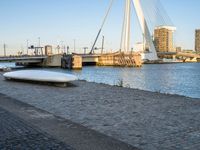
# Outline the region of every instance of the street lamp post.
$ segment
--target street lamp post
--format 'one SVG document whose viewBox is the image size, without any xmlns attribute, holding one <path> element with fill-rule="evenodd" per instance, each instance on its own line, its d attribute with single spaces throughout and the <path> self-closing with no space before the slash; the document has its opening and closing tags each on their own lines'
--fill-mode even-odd
<svg viewBox="0 0 200 150">
<path fill-rule="evenodd" d="M 27 47 L 27 54 L 28 56 L 29 46 L 29 40 L 26 41 Z"/>
<path fill-rule="evenodd" d="M 74 53 L 76 53 L 76 39 L 74 39 Z"/>
<path fill-rule="evenodd" d="M 67 46 L 67 54 L 69 54 L 69 46 Z"/>
<path fill-rule="evenodd" d="M 86 54 L 86 52 L 88 48 L 89 47 L 85 47 L 83 48 L 84 50 L 84 54 Z"/>
<path fill-rule="evenodd" d="M 41 43 L 40 45 L 40 40 L 41 40 L 39 36 L 38 38 L 38 47 L 40 47 Z"/>
<path fill-rule="evenodd" d="M 6 46 L 5 42 L 3 46 L 4 50 L 4 57 L 6 57 Z"/>
</svg>

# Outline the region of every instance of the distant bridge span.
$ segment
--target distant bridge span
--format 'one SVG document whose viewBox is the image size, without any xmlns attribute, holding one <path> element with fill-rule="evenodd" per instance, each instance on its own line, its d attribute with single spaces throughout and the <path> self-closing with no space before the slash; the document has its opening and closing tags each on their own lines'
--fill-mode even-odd
<svg viewBox="0 0 200 150">
<path fill-rule="evenodd" d="M 49 56 L 17 56 L 15 57 L 0 57 L 0 62 L 23 62 L 36 63 L 40 63 L 41 62 Z"/>
<path fill-rule="evenodd" d="M 198 59 L 200 58 L 200 54 L 196 54 L 188 53 L 179 52 L 175 55 L 185 57 L 195 58 L 199 58 Z"/>
<path fill-rule="evenodd" d="M 200 54 L 189 53 L 179 52 L 158 52 L 158 56 L 164 56 L 168 55 L 180 57 L 193 58 L 198 58 L 199 59 L 200 58 Z"/>
</svg>

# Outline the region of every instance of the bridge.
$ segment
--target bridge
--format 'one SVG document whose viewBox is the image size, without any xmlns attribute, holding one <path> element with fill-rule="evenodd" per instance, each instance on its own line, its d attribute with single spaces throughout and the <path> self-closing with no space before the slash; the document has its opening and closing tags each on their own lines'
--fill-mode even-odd
<svg viewBox="0 0 200 150">
<path fill-rule="evenodd" d="M 85 65 L 91 65 L 108 66 L 121 66 L 136 67 L 140 67 L 142 66 L 141 57 L 139 53 L 127 53 L 117 52 L 115 53 L 100 54 L 86 55 L 84 54 L 80 55 L 82 58 L 82 64 Z"/>
<path fill-rule="evenodd" d="M 106 12 L 105 17 L 95 40 L 90 53 L 89 55 L 81 55 L 83 59 L 83 63 L 94 63 L 96 64 L 100 60 L 105 63 L 102 64 L 110 64 L 110 62 L 115 62 L 113 61 L 118 60 L 117 64 L 123 64 L 127 62 L 128 65 L 133 65 L 135 64 L 129 64 L 131 63 L 137 62 L 133 59 L 136 58 L 138 59 L 138 53 L 135 53 L 135 57 L 131 48 L 131 14 L 132 6 L 135 10 L 137 16 L 142 33 L 143 38 L 143 42 L 144 48 L 143 47 L 144 55 L 144 59 L 146 60 L 155 61 L 153 60 L 158 60 L 158 56 L 170 55 L 173 56 L 191 58 L 191 57 L 195 58 L 199 58 L 199 56 L 197 55 L 191 55 L 180 53 L 164 53 L 164 54 L 156 52 L 156 49 L 153 41 L 152 34 L 156 26 L 163 25 L 168 25 L 171 23 L 167 23 L 166 18 L 167 14 L 162 15 L 164 14 L 160 10 L 164 10 L 162 6 L 159 6 L 155 5 L 155 2 L 159 2 L 159 0 L 152 0 L 149 2 L 144 0 L 145 2 L 148 6 L 148 12 L 145 12 L 145 7 L 141 4 L 144 3 L 142 0 L 123 0 L 124 2 L 124 14 L 121 37 L 120 50 L 118 51 L 122 54 L 115 54 L 117 53 L 102 55 L 103 56 L 94 54 L 95 46 L 96 43 L 100 34 L 111 9 L 113 4 L 114 0 L 110 0 L 110 4 L 107 11 Z M 29 56 L 25 57 L 0 57 L 0 61 L 6 61 L 24 63 L 35 63 L 35 64 L 44 62 L 49 64 L 56 65 L 60 63 L 60 57 L 62 56 L 54 56 L 50 57 L 46 56 Z M 161 18 L 162 21 L 157 24 L 151 25 L 152 21 L 153 23 L 153 18 Z M 149 12 L 151 12 L 153 16 L 149 17 Z M 104 40 L 103 42 L 102 40 L 102 46 L 103 44 Z"/>
<path fill-rule="evenodd" d="M 161 0 L 153 0 L 149 1 L 143 0 L 123 0 L 124 2 L 124 16 L 122 24 L 121 42 L 120 45 L 120 52 L 124 53 L 128 53 L 132 52 L 131 45 L 131 26 L 132 8 L 134 9 L 141 29 L 143 40 L 143 51 L 142 55 L 144 60 L 154 61 L 158 60 L 158 55 L 154 44 L 154 40 L 152 36 L 153 33 L 157 26 L 173 26 L 171 21 L 164 9 L 160 1 Z M 90 54 L 94 53 L 95 48 L 95 44 L 97 43 L 98 38 L 101 33 L 102 29 L 109 14 L 111 10 L 114 0 L 110 0 L 110 4 L 106 12 L 105 17 L 98 33 L 91 50 Z M 102 46 L 104 42 L 105 41 L 102 41 Z"/>
<path fill-rule="evenodd" d="M 40 64 L 46 59 L 47 59 L 48 56 L 13 56 L 11 57 L 0 57 L 0 62 L 15 62 L 17 66 L 18 65 L 33 65 Z"/>
<path fill-rule="evenodd" d="M 0 61 L 3 62 L 7 61 L 10 62 L 33 62 L 37 63 L 41 62 L 46 58 L 48 57 L 46 56 L 12 56 L 14 57 L 10 56 L 12 57 L 0 57 Z"/>
<path fill-rule="evenodd" d="M 199 59 L 200 58 L 200 54 L 189 53 L 179 52 L 176 54 L 179 58 L 179 56 L 182 57 L 192 58 L 196 58 Z"/>
<path fill-rule="evenodd" d="M 191 53 L 179 52 L 159 52 L 157 53 L 160 58 L 168 58 L 175 59 L 177 58 L 183 61 L 184 62 L 199 62 L 200 58 L 200 54 Z"/>
<path fill-rule="evenodd" d="M 162 57 L 166 55 L 172 56 L 175 55 L 178 57 L 194 58 L 200 58 L 200 54 L 191 53 L 179 52 L 158 52 L 158 54 L 157 52 L 158 56 Z"/>
</svg>

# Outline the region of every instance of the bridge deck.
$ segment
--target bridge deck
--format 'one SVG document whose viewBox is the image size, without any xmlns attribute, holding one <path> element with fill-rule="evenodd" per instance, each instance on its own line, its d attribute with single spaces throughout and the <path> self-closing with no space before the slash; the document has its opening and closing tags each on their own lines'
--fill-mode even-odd
<svg viewBox="0 0 200 150">
<path fill-rule="evenodd" d="M 8 61 L 12 62 L 21 61 L 28 61 L 26 62 L 31 61 L 35 61 L 40 62 L 44 59 L 48 57 L 46 56 L 28 56 L 24 57 L 0 57 L 0 61 Z"/>
<path fill-rule="evenodd" d="M 156 53 L 160 56 L 163 55 L 173 55 L 185 57 L 192 58 L 200 58 L 200 54 L 191 53 L 179 52 L 160 52 Z"/>
</svg>

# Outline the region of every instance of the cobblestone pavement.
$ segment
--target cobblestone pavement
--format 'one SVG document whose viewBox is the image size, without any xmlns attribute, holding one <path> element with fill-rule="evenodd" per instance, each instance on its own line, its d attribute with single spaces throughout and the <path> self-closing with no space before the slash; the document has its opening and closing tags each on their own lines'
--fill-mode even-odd
<svg viewBox="0 0 200 150">
<path fill-rule="evenodd" d="M 0 149 L 3 150 L 17 150 L 15 149 L 24 150 L 32 150 L 40 149 L 63 150 L 68 150 L 73 149 L 66 145 L 52 138 L 48 135 L 42 132 L 37 130 L 33 127 L 24 122 L 23 120 L 8 112 L 0 107 Z"/>
<path fill-rule="evenodd" d="M 20 117 L 23 118 L 23 122 L 25 122 L 32 126 L 36 129 L 44 132 L 51 136 L 55 139 L 73 147 L 73 149 L 80 150 L 137 150 L 139 149 L 134 147 L 129 144 L 123 142 L 95 131 L 76 123 L 58 116 L 53 115 L 53 114 L 41 109 L 35 107 L 28 104 L 12 98 L 6 95 L 0 93 L 0 108 L 4 109 L 3 116 L 0 115 L 0 122 L 2 119 L 2 123 L 8 125 L 5 127 L 3 126 L 2 132 L 4 132 L 2 135 L 2 140 L 5 141 L 4 137 L 8 138 L 11 134 L 15 136 L 14 142 L 18 142 L 19 142 L 18 137 L 22 138 L 21 134 L 22 132 L 21 128 L 25 129 L 24 128 L 24 124 L 21 124 L 22 120 L 18 121 Z M 37 145 L 34 143 L 40 143 L 40 141 L 46 144 L 47 141 L 42 141 L 40 140 L 43 139 L 40 134 L 34 134 L 26 129 L 26 137 L 23 137 L 23 144 Z M 9 116 L 10 113 L 13 114 L 14 119 Z M 7 127 L 14 130 L 10 130 L 7 133 Z M 9 147 L 13 143 L 8 143 Z M 49 139 L 48 142 L 52 142 Z M 48 144 L 51 146 L 52 143 Z M 5 110 L 8 111 L 9 112 L 5 112 Z M 42 147 L 38 149 L 43 149 Z M 28 129 L 32 131 L 34 130 Z M 31 136 L 31 141 L 30 139 Z M 55 148 L 58 149 L 60 148 Z M 17 137 L 17 141 L 16 140 Z"/>
<path fill-rule="evenodd" d="M 25 83 L 4 81 L 2 76 L 0 79 L 0 92 L 14 98 L 57 115 L 73 121 L 100 132 L 130 144 L 136 147 L 147 150 L 165 149 L 192 150 L 196 150 L 200 149 L 200 99 L 195 99 L 174 95 L 169 95 L 131 89 L 114 87 L 107 85 L 77 81 L 72 83 L 77 86 L 73 87 L 61 88 L 49 86 Z"/>
</svg>

